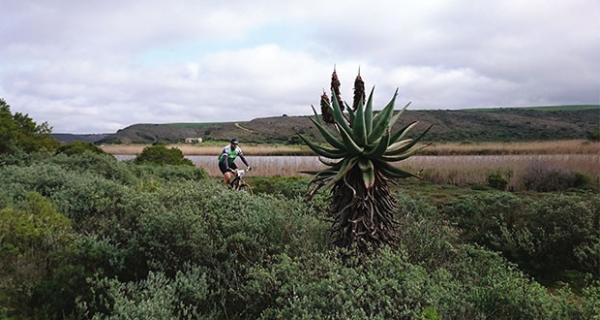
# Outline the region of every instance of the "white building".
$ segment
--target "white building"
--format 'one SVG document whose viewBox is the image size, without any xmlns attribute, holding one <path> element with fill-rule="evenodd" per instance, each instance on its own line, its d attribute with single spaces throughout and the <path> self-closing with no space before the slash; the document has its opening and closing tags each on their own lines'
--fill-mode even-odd
<svg viewBox="0 0 600 320">
<path fill-rule="evenodd" d="M 203 139 L 201 137 L 197 137 L 193 138 L 192 137 L 188 138 L 185 138 L 185 143 L 188 144 L 195 144 L 202 143 Z"/>
</svg>

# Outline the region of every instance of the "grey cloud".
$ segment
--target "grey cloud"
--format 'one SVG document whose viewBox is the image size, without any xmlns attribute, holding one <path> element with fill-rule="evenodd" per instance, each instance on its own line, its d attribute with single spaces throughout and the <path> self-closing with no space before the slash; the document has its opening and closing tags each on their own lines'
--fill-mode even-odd
<svg viewBox="0 0 600 320">
<path fill-rule="evenodd" d="M 432 1 L 427 3 L 386 1 L 298 1 L 180 1 L 176 2 L 152 1 L 25 1 L 3 0 L 3 19 L 0 23 L 0 93 L 18 111 L 27 112 L 39 120 L 47 120 L 60 132 L 107 132 L 136 122 L 175 122 L 243 120 L 261 116 L 308 113 L 310 103 L 317 103 L 320 90 L 327 87 L 332 66 L 336 63 L 343 82 L 343 95 L 349 98 L 356 69 L 360 65 L 368 85 L 377 84 L 377 104 L 383 104 L 398 86 L 403 100 L 412 100 L 414 108 L 446 108 L 574 103 L 599 103 L 600 47 L 600 4 L 594 0 L 554 1 Z M 178 60 L 151 64 L 139 60 L 147 50 L 177 48 L 182 43 L 209 43 L 216 40 L 233 44 L 230 49 L 208 47 Z M 294 44 L 270 38 L 265 26 L 292 26 L 290 38 L 299 40 Z"/>
</svg>

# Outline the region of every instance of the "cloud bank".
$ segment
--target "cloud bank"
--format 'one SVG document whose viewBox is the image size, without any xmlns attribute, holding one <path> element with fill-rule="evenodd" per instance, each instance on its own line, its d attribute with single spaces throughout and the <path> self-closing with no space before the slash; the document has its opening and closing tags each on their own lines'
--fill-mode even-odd
<svg viewBox="0 0 600 320">
<path fill-rule="evenodd" d="M 2 5 L 3 17 L 0 22 L 0 95 L 10 103 L 14 111 L 27 112 L 37 120 L 49 121 L 56 132 L 111 132 L 133 123 L 196 122 L 247 120 L 255 117 L 288 114 L 309 114 L 309 104 L 317 103 L 320 92 L 326 87 L 334 63 L 342 80 L 342 94 L 350 98 L 353 78 L 359 65 L 367 85 L 376 85 L 376 102 L 382 104 L 400 87 L 400 101 L 413 101 L 413 109 L 591 103 L 600 104 L 600 2 L 594 0 L 522 1 L 310 1 L 30 1 L 3 0 Z"/>
</svg>

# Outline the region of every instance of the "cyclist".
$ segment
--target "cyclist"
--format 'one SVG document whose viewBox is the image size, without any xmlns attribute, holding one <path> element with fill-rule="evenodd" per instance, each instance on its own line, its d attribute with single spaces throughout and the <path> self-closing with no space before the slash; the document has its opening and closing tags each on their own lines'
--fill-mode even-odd
<svg viewBox="0 0 600 320">
<path fill-rule="evenodd" d="M 235 163 L 236 157 L 237 159 L 238 155 L 247 168 L 247 170 L 252 170 L 245 158 L 241 149 L 238 145 L 239 145 L 239 141 L 235 138 L 230 140 L 230 145 L 225 146 L 218 158 L 219 162 L 219 168 L 224 176 L 224 181 L 227 183 L 231 181 L 236 176 L 231 174 L 238 167 Z M 226 173 L 230 172 L 230 174 Z"/>
</svg>

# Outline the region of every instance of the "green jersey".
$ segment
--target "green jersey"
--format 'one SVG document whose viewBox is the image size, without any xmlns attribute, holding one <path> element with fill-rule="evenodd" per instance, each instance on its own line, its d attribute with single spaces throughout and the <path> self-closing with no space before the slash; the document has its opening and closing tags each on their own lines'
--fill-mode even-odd
<svg viewBox="0 0 600 320">
<path fill-rule="evenodd" d="M 235 159 L 239 156 L 243 157 L 243 155 L 242 151 L 239 147 L 235 147 L 233 150 L 230 145 L 227 145 L 223 150 L 219 156 L 218 158 L 219 162 L 223 161 L 224 157 L 227 157 L 228 164 L 231 165 L 234 163 Z"/>
</svg>

